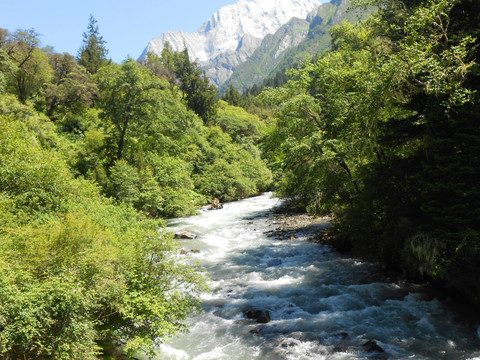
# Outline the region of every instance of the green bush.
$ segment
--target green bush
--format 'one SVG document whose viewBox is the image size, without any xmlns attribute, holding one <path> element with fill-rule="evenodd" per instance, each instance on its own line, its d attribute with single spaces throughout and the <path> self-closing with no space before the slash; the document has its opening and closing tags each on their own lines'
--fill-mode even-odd
<svg viewBox="0 0 480 360">
<path fill-rule="evenodd" d="M 161 222 L 148 219 L 125 203 L 118 205 L 100 195 L 97 186 L 87 181 L 74 178 L 63 159 L 52 150 L 42 149 L 34 134 L 18 121 L 2 116 L 0 120 L 0 354 L 7 358 L 52 359 L 96 359 L 100 353 L 100 343 L 118 339 L 127 340 L 126 349 L 130 354 L 139 349 L 152 349 L 155 340 L 167 337 L 182 329 L 187 315 L 198 308 L 198 293 L 205 289 L 202 276 L 192 269 L 177 263 L 170 255 L 175 246 L 172 237 L 158 232 Z M 116 181 L 124 180 L 132 171 L 128 164 L 120 163 L 117 167 Z M 145 190 L 149 182 L 145 181 L 143 204 L 148 211 L 151 198 Z M 132 191 L 129 184 L 123 184 L 120 190 L 128 199 Z"/>
<path fill-rule="evenodd" d="M 265 127 L 265 126 L 257 116 L 249 113 L 242 108 L 230 105 L 224 101 L 220 101 L 218 114 L 215 120 L 215 124 L 219 126 L 224 132 L 230 134 L 235 141 L 240 142 L 246 138 L 251 138 L 258 139 Z"/>
</svg>

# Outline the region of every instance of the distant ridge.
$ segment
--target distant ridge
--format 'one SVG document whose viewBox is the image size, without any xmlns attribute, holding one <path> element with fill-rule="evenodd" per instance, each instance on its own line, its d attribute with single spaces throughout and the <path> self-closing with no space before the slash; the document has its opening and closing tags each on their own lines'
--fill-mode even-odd
<svg viewBox="0 0 480 360">
<path fill-rule="evenodd" d="M 274 76 L 277 71 L 290 68 L 295 64 L 302 62 L 309 56 L 313 56 L 322 52 L 329 48 L 331 39 L 329 29 L 345 20 L 353 23 L 357 21 L 359 17 L 366 17 L 357 11 L 347 11 L 350 5 L 349 0 L 333 0 L 329 3 L 322 4 L 311 12 L 303 19 L 292 19 L 278 30 L 275 34 L 266 36 L 260 45 L 254 52 L 251 57 L 237 67 L 232 75 L 220 88 L 221 94 L 231 85 L 240 91 L 247 89 L 255 84 L 259 85 L 266 79 Z"/>
</svg>

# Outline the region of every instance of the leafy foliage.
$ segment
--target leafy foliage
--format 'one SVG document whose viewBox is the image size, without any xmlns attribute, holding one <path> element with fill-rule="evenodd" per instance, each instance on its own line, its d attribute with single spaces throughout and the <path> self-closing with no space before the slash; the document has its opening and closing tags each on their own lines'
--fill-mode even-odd
<svg viewBox="0 0 480 360">
<path fill-rule="evenodd" d="M 246 139 L 258 139 L 265 130 L 265 125 L 260 120 L 258 116 L 249 113 L 242 108 L 230 105 L 222 101 L 219 103 L 218 115 L 215 121 L 215 124 L 222 128 L 223 131 L 231 136 L 237 142 L 241 142 Z"/>
<path fill-rule="evenodd" d="M 193 111 L 202 118 L 205 124 L 211 124 L 216 115 L 218 90 L 214 85 L 210 84 L 209 80 L 201 71 L 198 64 L 190 61 L 187 48 L 181 52 L 173 52 L 170 45 L 166 45 L 161 57 L 149 52 L 146 66 L 150 68 L 155 72 L 157 76 L 165 77 L 173 84 L 177 84 L 182 93 L 182 99 L 188 108 Z"/>
<path fill-rule="evenodd" d="M 221 124 L 235 139 L 218 127 L 212 127 L 218 105 L 215 91 L 186 54 L 165 53 L 165 65 L 147 67 L 129 59 L 118 65 L 106 61 L 104 43 L 92 16 L 78 62 L 70 54 L 56 54 L 50 49 L 40 50 L 34 30 L 0 33 L 0 357 L 32 359 L 95 359 L 105 355 L 107 345 L 121 342 L 127 355 L 132 356 L 136 351 L 151 352 L 165 339 L 185 329 L 184 319 L 199 309 L 199 294 L 206 290 L 203 274 L 196 269 L 183 265 L 172 253 L 178 249 L 171 235 L 162 229 L 162 217 L 180 216 L 194 213 L 196 208 L 214 197 L 230 200 L 255 194 L 269 187 L 271 177 L 256 145 L 263 129 L 260 119 L 230 105 L 222 114 Z"/>
<path fill-rule="evenodd" d="M 97 91 L 96 87 L 87 71 L 78 65 L 73 56 L 67 54 L 50 54 L 49 61 L 54 72 L 52 81 L 49 84 L 45 92 L 46 114 L 52 119 L 57 119 L 67 115 L 80 113 L 91 105 L 95 96 Z"/>
<path fill-rule="evenodd" d="M 24 355 L 36 359 L 58 358 L 77 359 L 96 358 L 100 350 L 96 341 L 113 337 L 127 339 L 127 349 L 134 351 L 144 346 L 151 346 L 155 340 L 171 335 L 182 328 L 182 319 L 198 305 L 195 295 L 204 288 L 200 275 L 174 261 L 167 252 L 175 247 L 167 234 L 159 235 L 157 221 L 148 221 L 128 206 L 117 206 L 99 196 L 97 187 L 83 180 L 74 179 L 63 160 L 51 150 L 42 149 L 34 134 L 18 121 L 2 116 L 0 122 L 0 191 L 0 220 L 1 245 L 0 249 L 1 315 L 0 350 L 4 356 Z"/>
<path fill-rule="evenodd" d="M 108 123 L 107 128 L 109 133 L 111 158 L 111 162 L 122 159 L 125 151 L 131 151 L 129 141 L 131 137 L 139 138 L 144 132 L 142 128 L 148 128 L 150 124 L 145 122 L 151 120 L 155 115 L 154 109 L 159 107 L 160 97 L 157 90 L 161 90 L 164 86 L 160 80 L 151 76 L 147 70 L 139 67 L 131 58 L 120 66 L 113 64 L 103 68 L 96 76 L 100 94 L 97 104 L 102 111 L 101 116 Z"/>
<path fill-rule="evenodd" d="M 474 274 L 478 272 L 478 241 L 479 175 L 478 78 L 478 4 L 467 0 L 403 1 L 380 1 L 356 1 L 357 5 L 378 7 L 378 12 L 366 21 L 355 25 L 344 23 L 332 29 L 332 51 L 290 72 L 292 79 L 280 88 L 266 90 L 260 97 L 277 110 L 277 124 L 269 133 L 264 145 L 276 176 L 278 193 L 291 196 L 312 211 L 318 213 L 333 212 L 336 216 L 336 244 L 343 249 L 352 249 L 367 256 L 382 259 L 393 267 L 401 267 L 412 276 L 423 276 L 466 295 L 470 291 L 469 301 L 480 302 L 480 287 Z"/>
<path fill-rule="evenodd" d="M 32 98 L 43 94 L 43 84 L 49 81 L 52 74 L 49 66 L 47 57 L 38 47 L 38 35 L 32 30 L 17 30 L 13 35 L 5 31 L 0 45 L 2 57 L 2 70 L 5 74 L 5 78 L 7 90 L 17 95 L 19 100 L 23 103 Z"/>
</svg>

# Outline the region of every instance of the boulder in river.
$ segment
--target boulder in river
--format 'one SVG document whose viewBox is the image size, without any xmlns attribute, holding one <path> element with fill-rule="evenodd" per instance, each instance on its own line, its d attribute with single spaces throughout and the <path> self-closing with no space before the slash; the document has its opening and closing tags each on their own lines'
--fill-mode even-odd
<svg viewBox="0 0 480 360">
<path fill-rule="evenodd" d="M 260 327 L 253 329 L 248 332 L 255 335 L 256 335 L 260 334 L 262 330 L 262 328 Z"/>
<path fill-rule="evenodd" d="M 270 315 L 268 311 L 268 310 L 263 311 L 261 310 L 249 310 L 244 313 L 245 317 L 249 319 L 255 320 L 258 323 L 267 323 L 271 321 Z"/>
<path fill-rule="evenodd" d="M 374 352 L 384 352 L 383 348 L 379 346 L 375 340 L 370 340 L 363 344 L 363 348 L 369 353 Z"/>
<path fill-rule="evenodd" d="M 222 209 L 223 207 L 223 206 L 218 199 L 215 198 L 211 203 L 208 209 L 211 210 L 215 210 Z"/>
<path fill-rule="evenodd" d="M 176 233 L 175 234 L 175 238 L 178 239 L 194 239 L 198 236 L 197 235 L 191 232 L 186 230 L 183 230 Z"/>
<path fill-rule="evenodd" d="M 293 347 L 298 345 L 298 343 L 293 341 L 285 341 L 287 342 L 283 342 L 281 345 L 282 348 L 286 348 Z"/>
</svg>

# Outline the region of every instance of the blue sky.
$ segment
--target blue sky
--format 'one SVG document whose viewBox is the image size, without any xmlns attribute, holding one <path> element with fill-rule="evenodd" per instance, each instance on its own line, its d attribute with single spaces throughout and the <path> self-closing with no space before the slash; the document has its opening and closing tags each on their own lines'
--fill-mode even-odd
<svg viewBox="0 0 480 360">
<path fill-rule="evenodd" d="M 193 0 L 61 0 L 2 0 L 0 4 L 0 27 L 5 28 L 12 32 L 18 29 L 28 29 L 33 28 L 40 36 L 41 46 L 52 45 L 55 51 L 60 53 L 67 52 L 75 56 L 82 43 L 82 34 L 87 30 L 88 20 L 91 14 L 97 19 L 100 32 L 107 44 L 108 54 L 115 62 L 120 62 L 129 57 L 138 58 L 150 39 L 161 35 L 166 30 L 183 30 L 189 32 L 194 32 L 217 10 L 223 6 L 235 3 L 238 0 L 209 0 L 205 1 Z"/>
</svg>

